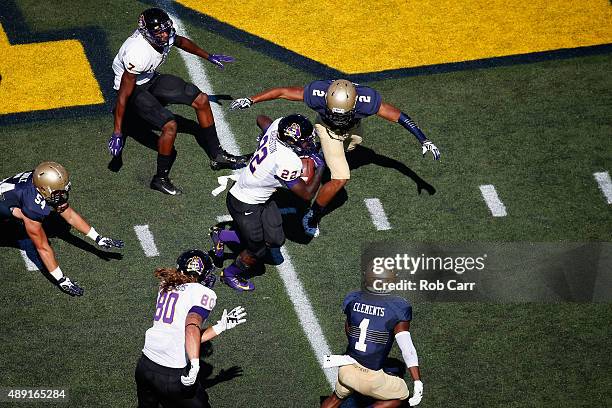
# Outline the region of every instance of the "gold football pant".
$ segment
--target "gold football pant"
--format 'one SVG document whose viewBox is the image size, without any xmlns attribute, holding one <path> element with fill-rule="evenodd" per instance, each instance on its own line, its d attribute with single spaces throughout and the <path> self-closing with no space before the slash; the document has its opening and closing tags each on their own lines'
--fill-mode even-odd
<svg viewBox="0 0 612 408">
<path fill-rule="evenodd" d="M 398 399 L 403 400 L 408 398 L 409 394 L 408 388 L 404 380 L 398 377 L 387 374 L 381 369 L 376 371 L 367 368 L 357 363 L 346 365 L 339 368 L 338 377 L 335 388 L 335 394 L 341 399 L 345 399 L 354 392 L 371 397 L 377 400 L 391 400 Z"/>
<path fill-rule="evenodd" d="M 327 167 L 330 169 L 332 179 L 342 179 L 346 180 L 350 179 L 350 170 L 346 159 L 345 152 L 353 150 L 357 144 L 362 143 L 362 127 L 361 122 L 354 127 L 348 130 L 346 134 L 338 135 L 331 131 L 321 120 L 318 115 L 315 124 L 315 131 L 320 141 Z"/>
</svg>

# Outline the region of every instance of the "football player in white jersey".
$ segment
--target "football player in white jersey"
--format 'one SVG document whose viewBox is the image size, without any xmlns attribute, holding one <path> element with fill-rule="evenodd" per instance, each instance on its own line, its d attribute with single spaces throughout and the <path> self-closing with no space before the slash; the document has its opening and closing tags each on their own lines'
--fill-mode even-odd
<svg viewBox="0 0 612 408">
<path fill-rule="evenodd" d="M 207 406 L 207 397 L 204 389 L 197 381 L 199 369 L 200 344 L 209 341 L 223 332 L 245 322 L 246 313 L 240 305 L 229 312 L 224 310 L 222 317 L 215 325 L 202 330 L 202 325 L 216 305 L 217 297 L 212 288 L 215 281 L 214 266 L 209 256 L 200 250 L 189 250 L 179 256 L 176 268 L 160 268 L 155 271 L 155 275 L 160 281 L 160 288 L 157 299 L 153 326 L 147 330 L 143 352 L 135 371 L 137 387 L 138 404 L 139 408 L 152 407 L 157 408 L 159 403 L 164 407 L 198 407 Z"/>
<path fill-rule="evenodd" d="M 223 246 L 223 242 L 238 241 L 246 247 L 231 265 L 223 270 L 220 280 L 237 291 L 254 291 L 254 285 L 248 278 L 250 269 L 265 256 L 268 248 L 280 248 L 285 240 L 281 215 L 276 204 L 270 197 L 280 187 L 286 187 L 303 200 L 310 201 L 316 193 L 319 186 L 325 165 L 323 158 L 314 152 L 313 125 L 307 118 L 299 114 L 293 114 L 273 121 L 265 115 L 257 118 L 258 126 L 265 132 L 261 137 L 258 148 L 237 181 L 227 194 L 227 206 L 238 231 L 211 229 L 211 235 L 215 247 Z M 308 152 L 315 163 L 315 172 L 310 183 L 306 184 L 301 177 L 302 169 L 302 162 L 299 156 Z"/>
<path fill-rule="evenodd" d="M 167 13 L 158 8 L 152 8 L 144 11 L 140 16 L 137 30 L 124 42 L 114 60 L 112 65 L 115 76 L 114 87 L 117 92 L 117 98 L 114 110 L 114 131 L 108 143 L 110 154 L 119 160 L 125 141 L 122 131 L 127 110 L 136 114 L 161 132 L 157 145 L 157 172 L 151 182 L 151 188 L 172 195 L 180 194 L 180 190 L 174 186 L 168 176 L 177 154 L 174 145 L 177 132 L 177 123 L 172 112 L 165 107 L 169 104 L 181 104 L 191 106 L 195 109 L 200 128 L 196 135 L 197 142 L 204 148 L 211 160 L 211 167 L 216 170 L 223 168 L 237 169 L 245 166 L 249 158 L 233 156 L 222 149 L 217 134 L 208 96 L 195 86 L 174 75 L 160 74 L 155 70 L 167 59 L 170 49 L 174 46 L 205 59 L 223 69 L 223 63 L 234 61 L 232 57 L 219 54 L 210 54 L 188 39 L 175 33 L 172 22 Z"/>
</svg>

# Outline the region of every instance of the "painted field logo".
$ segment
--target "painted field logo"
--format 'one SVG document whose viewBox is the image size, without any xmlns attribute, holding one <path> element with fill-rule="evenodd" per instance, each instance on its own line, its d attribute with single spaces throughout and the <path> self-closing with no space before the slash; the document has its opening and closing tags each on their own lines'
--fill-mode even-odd
<svg viewBox="0 0 612 408">
<path fill-rule="evenodd" d="M 104 98 L 81 43 L 76 40 L 66 40 L 42 42 L 27 44 L 10 44 L 2 26 L 0 24 L 0 52 L 2 56 L 0 98 L 3 102 L 0 106 L 0 115 L 25 112 L 104 103 Z"/>
<path fill-rule="evenodd" d="M 327 66 L 348 74 L 364 73 L 475 60 L 612 43 L 612 6 L 608 0 L 575 1 L 571 0 L 533 0 L 516 5 L 502 0 L 432 0 L 405 2 L 386 0 L 367 2 L 359 0 L 346 0 L 342 2 L 324 2 L 317 0 L 304 0 L 300 2 L 244 0 L 239 3 L 222 0 L 177 0 L 178 3 Z M 299 21 L 299 24 L 286 24 L 290 20 Z"/>
</svg>

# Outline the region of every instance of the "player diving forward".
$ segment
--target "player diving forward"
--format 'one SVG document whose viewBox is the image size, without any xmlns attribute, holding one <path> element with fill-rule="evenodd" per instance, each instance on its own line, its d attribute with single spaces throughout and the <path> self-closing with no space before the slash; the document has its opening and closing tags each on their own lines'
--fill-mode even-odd
<svg viewBox="0 0 612 408">
<path fill-rule="evenodd" d="M 263 259 L 269 247 L 279 249 L 284 244 L 285 238 L 280 211 L 271 196 L 280 187 L 286 187 L 303 200 L 310 201 L 318 189 L 325 165 L 322 157 L 314 152 L 313 126 L 307 118 L 297 113 L 272 121 L 268 116 L 259 116 L 257 120 L 258 126 L 265 132 L 262 136 L 257 150 L 235 184 L 228 192 L 226 201 L 227 207 L 237 227 L 237 231 L 222 230 L 212 227 L 211 234 L 216 257 L 222 259 L 224 246 L 224 242 L 240 242 L 246 246 L 233 263 L 222 271 L 221 281 L 238 291 L 254 291 L 254 285 L 248 278 L 250 269 Z M 309 154 L 315 163 L 315 174 L 307 185 L 301 177 L 302 163 L 299 155 Z"/>
<path fill-rule="evenodd" d="M 395 271 L 386 271 L 377 276 L 369 270 L 364 276 L 362 291 L 349 293 L 343 301 L 343 310 L 346 316 L 345 327 L 348 343 L 345 356 L 325 356 L 326 362 L 325 367 L 340 366 L 334 393 L 323 402 L 322 408 L 334 408 L 340 406 L 345 399 L 354 392 L 374 398 L 377 402 L 372 406 L 377 407 L 400 407 L 409 395 L 408 387 L 402 378 L 384 373 L 383 368 L 395 339 L 401 350 L 404 361 L 414 382 L 414 396 L 408 400 L 411 406 L 417 406 L 422 399 L 423 391 L 417 354 L 409 331 L 412 318 L 412 305 L 402 297 L 391 296 L 388 292 L 376 289 L 380 285 L 375 285 L 374 281 L 394 281 Z"/>
<path fill-rule="evenodd" d="M 202 331 L 202 325 L 216 305 L 217 297 L 212 289 L 215 281 L 214 266 L 208 254 L 198 250 L 190 250 L 181 254 L 177 260 L 176 268 L 160 268 L 155 271 L 155 275 L 160 281 L 160 288 L 157 299 L 153 326 L 146 331 L 144 350 L 138 362 L 135 373 L 139 408 L 158 408 L 160 403 L 165 407 L 199 407 L 208 406 L 205 391 L 197 379 L 199 370 L 200 344 L 206 342 L 246 321 L 244 308 L 238 306 L 228 313 L 225 309 L 220 321 Z"/>
<path fill-rule="evenodd" d="M 101 236 L 79 213 L 69 206 L 68 199 L 71 185 L 68 172 L 63 166 L 55 162 L 47 161 L 39 164 L 34 170 L 20 173 L 0 181 L 0 219 L 16 219 L 22 222 L 28 236 L 34 245 L 43 264 L 50 274 L 54 277 L 59 288 L 64 292 L 72 296 L 80 296 L 84 294 L 84 289 L 64 275 L 58 264 L 54 251 L 50 245 L 42 223 L 44 219 L 54 211 L 58 213 L 66 222 L 105 249 L 125 247 L 123 241 Z"/>
</svg>

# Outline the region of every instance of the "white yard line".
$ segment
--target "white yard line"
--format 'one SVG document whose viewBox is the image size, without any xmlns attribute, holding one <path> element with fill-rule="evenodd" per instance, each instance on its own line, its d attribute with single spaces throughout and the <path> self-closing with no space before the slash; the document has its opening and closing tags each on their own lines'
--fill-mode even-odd
<svg viewBox="0 0 612 408">
<path fill-rule="evenodd" d="M 22 257 L 28 271 L 35 271 L 39 270 L 35 263 L 30 260 L 25 250 L 21 249 L 23 250 L 20 250 L 21 257 Z"/>
<path fill-rule="evenodd" d="M 330 348 L 320 326 L 308 297 L 296 272 L 285 246 L 282 246 L 281 252 L 285 260 L 282 264 L 277 266 L 278 271 L 287 292 L 291 300 L 302 327 L 317 359 L 322 368 L 323 362 L 323 355 L 331 354 Z M 337 376 L 337 369 L 324 369 L 324 373 L 331 387 L 334 387 Z"/>
<path fill-rule="evenodd" d="M 155 244 L 154 238 L 152 234 L 149 229 L 149 225 L 137 225 L 133 227 L 136 234 L 139 240 L 144 252 L 147 257 L 152 257 L 159 256 L 158 250 Z"/>
<path fill-rule="evenodd" d="M 503 217 L 507 215 L 506 207 L 500 199 L 493 185 L 481 185 L 480 190 L 485 201 L 493 216 L 496 217 Z"/>
<path fill-rule="evenodd" d="M 607 204 L 612 204 L 612 181 L 608 172 L 597 172 L 593 174 L 593 175 L 598 184 L 600 189 L 607 200 Z"/>
<path fill-rule="evenodd" d="M 392 228 L 388 220 L 382 205 L 381 201 L 377 198 L 368 198 L 364 200 L 365 204 L 370 214 L 372 221 L 375 226 L 377 230 L 389 230 Z"/>
<path fill-rule="evenodd" d="M 191 82 L 197 86 L 203 92 L 209 94 L 214 94 L 212 86 L 209 80 L 204 67 L 204 63 L 217 70 L 216 75 L 232 75 L 227 72 L 220 71 L 210 63 L 206 62 L 199 57 L 179 49 L 179 53 L 187 68 Z M 216 103 L 211 103 L 211 108 L 214 116 L 217 131 L 222 147 L 228 152 L 236 155 L 240 155 L 240 149 L 232 132 L 225 118 L 224 108 Z M 189 36 L 182 22 L 177 16 L 174 10 L 174 6 L 172 1 L 162 1 L 162 7 L 166 10 L 173 21 L 177 34 L 189 38 Z"/>
<path fill-rule="evenodd" d="M 285 259 L 284 263 L 278 267 L 286 287 L 304 331 L 314 350 L 318 360 L 322 367 L 324 353 L 329 354 L 329 348 L 304 290 L 298 278 L 286 249 L 282 247 L 282 252 Z M 233 154 L 240 154 L 240 150 L 234 135 L 225 119 L 225 113 L 222 107 L 212 102 L 211 105 L 220 141 L 224 149 Z M 201 58 L 181 51 L 180 54 L 186 64 L 191 81 L 205 93 L 214 94 L 213 88 L 208 78 Z M 172 2 L 168 0 L 161 2 L 174 22 L 178 34 L 189 37 L 183 26 L 183 24 L 174 11 L 174 6 Z M 333 370 L 323 370 L 331 386 L 335 385 L 336 374 Z M 304 316 L 304 310 L 310 310 L 310 316 Z M 226 75 L 229 73 L 218 72 L 219 75 Z M 311 329 L 319 329 L 315 334 Z"/>
</svg>

